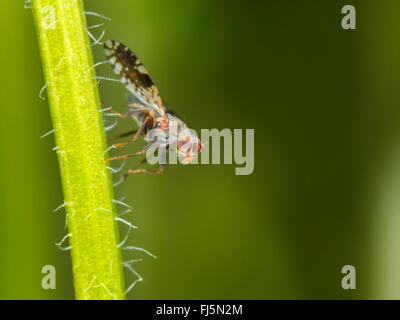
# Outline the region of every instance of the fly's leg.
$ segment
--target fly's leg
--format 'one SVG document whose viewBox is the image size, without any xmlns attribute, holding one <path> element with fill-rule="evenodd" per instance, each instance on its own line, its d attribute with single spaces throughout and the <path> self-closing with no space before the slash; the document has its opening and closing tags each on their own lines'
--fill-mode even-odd
<svg viewBox="0 0 400 320">
<path fill-rule="evenodd" d="M 125 145 L 135 141 L 138 139 L 146 127 L 150 120 L 151 122 L 152 118 L 150 115 L 147 115 L 141 126 L 137 131 L 134 137 L 127 141 L 119 143 L 113 145 L 113 147 L 117 147 Z"/>
<path fill-rule="evenodd" d="M 130 108 L 129 112 L 125 114 L 123 114 L 109 107 L 108 107 L 103 103 L 101 103 L 103 107 L 108 108 L 106 109 L 121 118 L 127 118 L 137 113 L 142 112 L 146 109 L 141 105 L 137 103 L 132 103 L 128 105 Z M 108 139 L 110 140 L 114 140 L 125 137 L 138 132 L 138 129 L 135 129 L 118 135 L 112 136 Z"/>
<path fill-rule="evenodd" d="M 128 118 L 135 114 L 136 113 L 142 112 L 146 109 L 141 105 L 136 103 L 134 103 L 127 105 L 131 107 L 131 108 L 127 113 L 123 114 L 109 107 L 102 102 L 101 101 L 101 105 L 106 108 L 107 108 L 107 110 L 119 117 L 122 118 Z"/>
<path fill-rule="evenodd" d="M 138 111 L 138 112 L 146 110 L 146 107 L 141 104 L 134 102 L 133 103 L 129 103 L 127 106 L 130 108 L 132 108 Z"/>
<path fill-rule="evenodd" d="M 134 167 L 125 172 L 123 176 L 123 180 L 125 180 L 129 175 L 137 173 L 142 173 L 157 174 L 161 174 L 164 170 L 166 166 L 166 164 L 165 162 L 161 162 L 158 170 L 142 169 L 138 169 L 139 166 L 147 162 L 147 157 L 141 161 Z M 160 145 L 157 143 L 152 143 L 154 144 L 149 144 L 146 148 L 147 150 L 154 146 Z M 159 149 L 155 152 L 158 154 Z M 165 152 L 162 153 L 165 155 Z"/>
<path fill-rule="evenodd" d="M 164 164 L 160 164 L 160 166 L 158 170 L 140 169 L 135 169 L 143 162 L 140 162 L 139 165 L 131 169 L 124 173 L 123 178 L 124 181 L 129 175 L 137 173 L 142 173 L 157 174 L 161 174 L 164 170 L 166 165 Z"/>
<path fill-rule="evenodd" d="M 123 180 L 124 180 L 130 175 L 136 173 L 141 173 L 158 174 L 162 173 L 164 171 L 166 164 L 164 163 L 160 163 L 160 166 L 158 170 L 140 169 L 138 169 L 138 167 L 145 163 L 147 163 L 147 158 L 144 158 L 134 167 L 125 172 L 123 176 Z M 155 145 L 154 143 L 146 146 L 141 150 L 139 152 L 125 155 L 108 158 L 103 161 L 108 162 L 115 160 L 124 159 L 133 157 L 141 155 L 147 152 L 147 150 L 151 148 L 152 146 L 156 146 Z"/>
<path fill-rule="evenodd" d="M 102 102 L 101 101 L 101 105 L 106 108 L 107 108 L 107 110 L 121 118 L 127 118 L 131 116 L 131 115 L 135 113 L 136 112 L 132 112 L 134 111 L 132 110 L 125 114 L 123 114 L 115 110 L 110 107 L 109 107 Z"/>
<path fill-rule="evenodd" d="M 132 168 L 128 170 L 130 171 L 134 170 L 141 166 L 143 164 L 147 163 L 147 159 L 146 157 L 143 159 Z M 128 175 L 129 174 L 124 173 L 123 177 L 122 178 L 123 182 L 125 180 Z"/>
<path fill-rule="evenodd" d="M 133 134 L 137 133 L 138 129 L 135 129 L 118 135 L 116 135 L 109 137 L 109 140 L 114 140 L 122 138 L 130 135 Z"/>
<path fill-rule="evenodd" d="M 143 149 L 138 152 L 124 155 L 112 157 L 104 159 L 104 162 L 108 162 L 116 160 L 125 159 L 141 155 L 147 152 L 147 150 L 156 145 L 153 143 L 149 143 L 151 144 L 146 145 Z"/>
<path fill-rule="evenodd" d="M 141 155 L 145 153 L 146 153 L 147 149 L 146 147 L 138 152 L 125 155 L 113 157 L 108 158 L 104 159 L 104 162 L 108 162 L 121 159 L 125 159 Z"/>
</svg>

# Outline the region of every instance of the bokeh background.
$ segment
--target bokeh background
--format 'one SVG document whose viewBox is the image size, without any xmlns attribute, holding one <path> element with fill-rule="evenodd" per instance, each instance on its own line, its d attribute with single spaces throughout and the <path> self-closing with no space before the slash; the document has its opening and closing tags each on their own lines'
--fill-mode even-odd
<svg viewBox="0 0 400 320">
<path fill-rule="evenodd" d="M 88 17 L 89 26 L 105 22 L 106 39 L 118 39 L 133 49 L 148 68 L 167 103 L 186 118 L 193 129 L 208 128 L 255 128 L 255 170 L 251 176 L 235 176 L 234 165 L 169 166 L 162 176 L 136 175 L 116 189 L 117 198 L 126 197 L 125 202 L 135 208 L 129 219 L 141 228 L 130 234 L 129 244 L 144 247 L 158 256 L 157 260 L 138 253 L 125 254 L 125 259 L 145 258 L 134 267 L 144 278 L 128 296 L 133 299 L 312 299 L 400 298 L 400 58 L 399 24 L 400 2 L 395 0 L 351 1 L 357 11 L 357 30 L 341 29 L 341 8 L 349 1 L 309 0 L 302 1 L 162 0 L 85 0 L 86 10 L 98 12 L 113 19 L 109 22 L 93 16 Z M 44 83 L 31 12 L 23 8 L 23 1 L 5 1 L 2 5 L 3 16 L 0 20 L 1 57 L 0 101 L 0 299 L 74 299 L 70 256 L 53 245 L 66 234 L 64 211 L 53 212 L 63 201 L 53 136 L 38 138 L 52 128 L 47 102 L 37 97 Z M 118 83 L 101 81 L 100 88 L 102 101 L 124 111 L 126 91 Z M 41 288 L 42 266 L 52 264 L 57 269 L 57 289 L 46 291 Z M 357 290 L 341 289 L 341 267 L 354 264 L 357 272 Z M 114 133 L 132 128 L 134 122 L 128 119 L 120 122 Z M 108 65 L 97 67 L 98 75 L 113 76 Z M 95 61 L 104 61 L 101 47 L 94 47 Z M 92 30 L 95 37 L 101 34 L 102 27 Z M 135 279 L 128 274 L 128 284 Z"/>
</svg>

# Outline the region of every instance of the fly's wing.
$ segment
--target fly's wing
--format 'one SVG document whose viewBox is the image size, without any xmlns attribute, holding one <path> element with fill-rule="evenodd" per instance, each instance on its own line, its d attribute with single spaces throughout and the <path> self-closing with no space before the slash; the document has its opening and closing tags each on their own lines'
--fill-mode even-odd
<svg viewBox="0 0 400 320">
<path fill-rule="evenodd" d="M 120 78 L 125 87 L 141 102 L 158 113 L 163 116 L 166 113 L 157 87 L 152 80 L 148 71 L 134 53 L 125 45 L 115 40 L 107 40 L 104 44 L 104 48 L 105 54 L 111 65 L 113 70 Z"/>
</svg>

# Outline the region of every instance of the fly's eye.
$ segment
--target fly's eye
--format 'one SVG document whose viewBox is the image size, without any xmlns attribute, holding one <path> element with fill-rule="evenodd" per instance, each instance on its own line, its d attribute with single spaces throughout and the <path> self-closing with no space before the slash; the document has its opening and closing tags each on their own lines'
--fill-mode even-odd
<svg viewBox="0 0 400 320">
<path fill-rule="evenodd" d="M 187 146 L 187 141 L 179 141 L 178 144 L 178 150 L 180 150 L 182 152 L 186 152 L 189 148 Z"/>
</svg>

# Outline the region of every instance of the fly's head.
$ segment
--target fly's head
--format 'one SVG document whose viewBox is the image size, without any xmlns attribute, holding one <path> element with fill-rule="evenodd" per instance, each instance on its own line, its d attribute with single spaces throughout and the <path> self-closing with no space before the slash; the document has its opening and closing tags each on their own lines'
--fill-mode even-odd
<svg viewBox="0 0 400 320">
<path fill-rule="evenodd" d="M 178 137 L 177 143 L 177 147 L 178 155 L 183 159 L 183 163 L 188 164 L 192 162 L 205 147 L 201 142 L 201 141 L 194 132 L 188 129 L 186 129 L 181 131 Z"/>
</svg>

